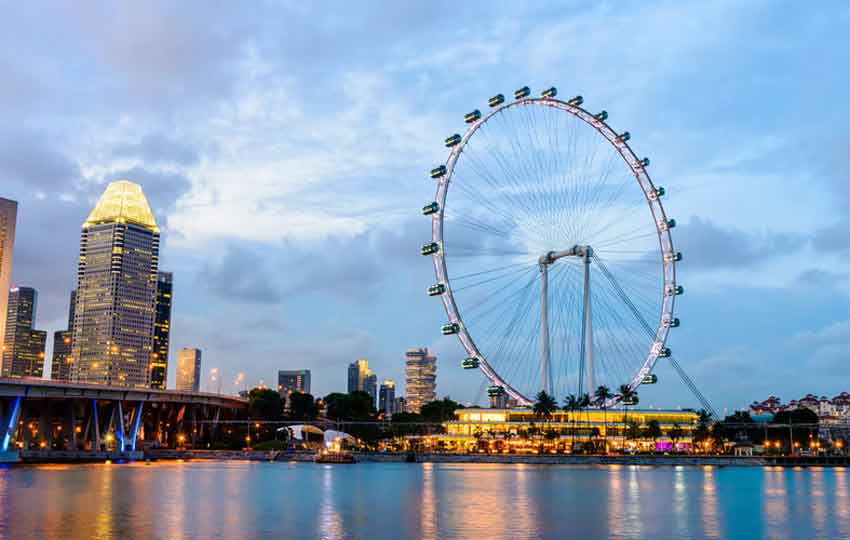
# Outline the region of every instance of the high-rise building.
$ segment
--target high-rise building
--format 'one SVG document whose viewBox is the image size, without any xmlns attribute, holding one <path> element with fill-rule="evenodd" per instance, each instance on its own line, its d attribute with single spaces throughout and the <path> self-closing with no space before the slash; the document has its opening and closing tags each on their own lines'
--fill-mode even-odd
<svg viewBox="0 0 850 540">
<path fill-rule="evenodd" d="M 356 391 L 366 391 L 366 380 L 372 373 L 368 365 L 368 360 L 364 359 L 359 359 L 350 364 L 348 368 L 348 384 L 347 388 L 349 393 Z"/>
<path fill-rule="evenodd" d="M 179 391 L 198 392 L 200 385 L 202 353 L 200 349 L 194 348 L 182 348 L 177 355 L 176 384 L 176 389 Z"/>
<path fill-rule="evenodd" d="M 46 332 L 33 329 L 37 314 L 37 305 L 38 295 L 35 289 L 28 287 L 19 287 L 9 290 L 2 354 L 2 376 L 7 377 L 34 377 L 41 378 L 43 374 L 45 352 Z"/>
<path fill-rule="evenodd" d="M 166 389 L 170 339 L 170 326 L 172 303 L 173 277 L 171 272 L 158 272 L 156 295 L 156 311 L 153 338 L 153 350 L 150 371 L 150 383 L 153 388 Z"/>
<path fill-rule="evenodd" d="M 70 296 L 68 322 L 67 329 L 54 332 L 52 364 L 51 365 L 51 379 L 56 380 L 69 381 L 71 375 L 73 328 L 73 324 L 75 312 L 76 290 L 73 290 Z"/>
<path fill-rule="evenodd" d="M 436 357 L 430 354 L 427 348 L 413 348 L 406 351 L 406 401 L 408 411 L 418 413 L 423 405 L 436 399 Z"/>
<path fill-rule="evenodd" d="M 8 296 L 10 288 L 12 269 L 12 260 L 15 237 L 17 203 L 8 199 L 0 198 L 0 347 L 4 342 L 4 335 L 6 324 L 6 318 L 8 306 Z"/>
<path fill-rule="evenodd" d="M 296 392 L 308 394 L 311 392 L 311 371 L 306 370 L 278 370 L 278 392 L 283 396 Z"/>
<path fill-rule="evenodd" d="M 393 415 L 396 411 L 395 384 L 394 380 L 384 380 L 380 387 L 379 394 L 379 412 L 383 412 L 387 415 Z"/>
<path fill-rule="evenodd" d="M 407 409 L 407 402 L 405 397 L 401 396 L 396 398 L 395 403 L 394 414 L 400 413 L 404 413 L 408 412 Z"/>
<path fill-rule="evenodd" d="M 373 372 L 366 376 L 364 382 L 364 386 L 363 391 L 370 395 L 372 399 L 372 404 L 375 408 L 378 404 L 378 392 L 377 377 Z"/>
<path fill-rule="evenodd" d="M 111 182 L 82 226 L 79 255 L 75 317 L 73 329 L 71 380 L 81 382 L 146 388 L 150 383 L 150 364 L 152 359 L 159 253 L 160 231 L 141 187 L 129 181 Z"/>
</svg>

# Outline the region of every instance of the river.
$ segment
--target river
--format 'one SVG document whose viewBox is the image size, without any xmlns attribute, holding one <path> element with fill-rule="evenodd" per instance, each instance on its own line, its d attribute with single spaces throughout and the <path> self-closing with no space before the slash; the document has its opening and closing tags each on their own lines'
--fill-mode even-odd
<svg viewBox="0 0 850 540">
<path fill-rule="evenodd" d="M 56 540 L 124 539 L 276 539 L 280 538 L 425 539 L 666 539 L 717 538 L 775 539 L 850 539 L 850 470 L 842 468 L 784 469 L 780 468 L 592 466 L 366 463 L 351 465 L 195 461 L 122 464 L 11 466 L 0 469 L 0 538 L 14 540 L 37 538 Z"/>
</svg>

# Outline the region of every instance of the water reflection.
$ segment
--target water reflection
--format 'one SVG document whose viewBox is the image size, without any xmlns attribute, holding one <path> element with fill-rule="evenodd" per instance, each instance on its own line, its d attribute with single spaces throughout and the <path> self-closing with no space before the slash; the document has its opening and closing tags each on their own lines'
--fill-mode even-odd
<svg viewBox="0 0 850 540">
<path fill-rule="evenodd" d="M 360 464 L 348 467 L 301 464 L 194 463 L 190 462 L 147 465 L 104 465 L 61 467 L 18 467 L 0 470 L 0 538 L 64 540 L 115 539 L 261 539 L 286 538 L 454 539 L 484 537 L 488 539 L 587 538 L 641 539 L 648 538 L 801 538 L 850 539 L 850 496 L 847 469 L 802 470 L 713 468 L 521 466 L 454 464 Z"/>
<path fill-rule="evenodd" d="M 703 486 L 702 498 L 700 506 L 702 510 L 702 526 L 704 538 L 720 538 L 720 530 L 718 520 L 717 488 L 714 467 L 708 466 L 703 468 Z"/>
</svg>

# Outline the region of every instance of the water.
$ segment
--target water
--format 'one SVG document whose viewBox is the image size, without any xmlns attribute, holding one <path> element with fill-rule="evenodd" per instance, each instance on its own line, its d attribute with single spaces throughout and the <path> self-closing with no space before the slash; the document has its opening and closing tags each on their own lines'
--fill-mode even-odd
<svg viewBox="0 0 850 540">
<path fill-rule="evenodd" d="M 389 464 L 317 465 L 309 463 L 167 462 L 152 464 L 114 464 L 0 468 L 0 538 L 7 539 L 236 539 L 295 538 L 432 539 L 479 538 L 488 540 L 534 538 L 619 539 L 715 538 L 780 539 L 850 539 L 850 473 L 847 469 L 713 468 L 662 468 L 623 466 L 591 467 L 469 464 Z"/>
</svg>

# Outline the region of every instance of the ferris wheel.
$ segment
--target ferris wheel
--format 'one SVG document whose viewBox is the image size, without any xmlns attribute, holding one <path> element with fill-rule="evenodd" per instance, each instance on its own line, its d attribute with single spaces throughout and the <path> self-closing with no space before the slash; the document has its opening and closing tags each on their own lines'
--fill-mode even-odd
<svg viewBox="0 0 850 540">
<path fill-rule="evenodd" d="M 554 87 L 544 90 L 538 99 L 524 86 L 508 101 L 501 93 L 489 99 L 489 112 L 474 110 L 465 115 L 466 132 L 449 136 L 444 143 L 450 149 L 447 161 L 430 171 L 437 185 L 435 199 L 424 206 L 422 213 L 432 219 L 432 240 L 421 247 L 421 254 L 432 257 L 437 281 L 427 289 L 430 296 L 441 298 L 448 317 L 441 333 L 457 336 L 465 350 L 464 369 L 479 369 L 490 382 L 489 396 L 504 396 L 528 407 L 541 389 L 559 399 L 568 394 L 592 393 L 602 384 L 614 390 L 626 384 L 633 392 L 640 385 L 658 382 L 652 371 L 658 359 L 672 355 L 666 343 L 669 330 L 680 323 L 673 315 L 676 296 L 684 292 L 676 280 L 676 264 L 683 256 L 673 248 L 671 233 L 676 221 L 668 218 L 661 201 L 666 190 L 653 184 L 648 174 L 649 158 L 638 158 L 628 143 L 631 134 L 610 128 L 606 111 L 592 113 L 583 108 L 583 97 L 560 100 Z M 601 404 L 608 407 L 620 399 L 617 394 Z"/>
</svg>

